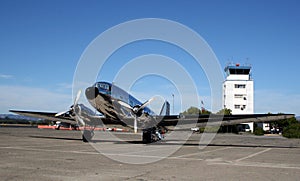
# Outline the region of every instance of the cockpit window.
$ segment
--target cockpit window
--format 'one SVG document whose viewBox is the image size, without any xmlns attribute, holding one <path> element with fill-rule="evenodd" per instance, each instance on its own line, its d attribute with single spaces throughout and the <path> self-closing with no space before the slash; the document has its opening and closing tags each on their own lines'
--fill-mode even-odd
<svg viewBox="0 0 300 181">
<path fill-rule="evenodd" d="M 109 90 L 109 85 L 107 84 L 102 83 L 98 83 L 98 88 L 104 89 L 105 90 Z"/>
</svg>

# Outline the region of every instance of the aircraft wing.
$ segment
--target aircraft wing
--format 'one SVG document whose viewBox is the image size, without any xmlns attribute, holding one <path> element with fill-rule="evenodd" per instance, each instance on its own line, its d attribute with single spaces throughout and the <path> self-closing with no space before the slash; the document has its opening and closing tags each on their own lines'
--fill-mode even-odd
<svg viewBox="0 0 300 181">
<path fill-rule="evenodd" d="M 197 127 L 214 126 L 236 125 L 242 123 L 256 122 L 256 123 L 260 122 L 264 122 L 264 123 L 268 122 L 277 121 L 294 117 L 294 114 L 254 114 L 232 115 L 223 115 L 225 116 L 213 114 L 211 115 L 184 115 L 186 116 L 180 115 L 160 116 L 156 116 L 152 117 L 157 121 L 156 125 L 165 127 L 170 130 L 178 125 L 177 130 L 184 129 L 189 129 L 196 126 Z M 102 119 L 102 122 L 106 125 L 112 124 L 115 125 L 120 125 L 124 127 L 131 127 L 127 123 L 133 123 L 134 118 L 129 118 L 122 120 Z"/>
<path fill-rule="evenodd" d="M 215 126 L 234 125 L 242 123 L 255 122 L 269 122 L 281 120 L 291 118 L 295 116 L 294 114 L 254 114 L 232 115 L 223 115 L 225 116 L 213 114 L 211 115 L 181 115 L 159 116 L 153 116 L 157 120 L 161 120 L 157 126 L 170 127 L 178 126 L 183 125 L 186 129 L 190 125 L 200 127 L 205 127 L 206 125 Z M 46 112 L 28 111 L 14 110 L 10 110 L 10 112 L 26 116 L 34 117 L 44 119 L 64 122 L 72 124 L 77 124 L 76 120 L 68 115 L 69 114 L 65 114 L 58 116 L 54 116 L 58 113 L 54 112 Z M 125 127 L 129 126 L 127 124 L 120 120 L 101 118 L 101 120 L 104 125 L 119 125 Z M 100 118 L 88 116 L 90 118 L 89 121 L 94 122 L 97 126 L 99 123 Z M 133 122 L 133 118 L 129 118 L 124 122 Z"/>
<path fill-rule="evenodd" d="M 13 110 L 9 110 L 9 111 L 20 115 L 32 117 L 44 119 L 49 120 L 55 121 L 59 121 L 72 124 L 77 124 L 77 122 L 72 118 L 68 115 L 63 114 L 65 115 L 58 116 L 56 117 L 57 112 L 45 112 L 29 111 Z"/>
<path fill-rule="evenodd" d="M 194 125 L 198 127 L 205 127 L 206 125 L 215 126 L 234 125 L 242 123 L 255 122 L 269 122 L 281 120 L 291 118 L 295 116 L 294 114 L 254 114 L 232 115 L 218 115 L 212 114 L 214 115 L 192 115 L 172 116 L 156 117 L 156 119 L 160 119 L 162 120 L 159 124 L 160 126 L 164 126 L 166 127 L 170 126 L 183 125 Z"/>
<path fill-rule="evenodd" d="M 33 117 L 38 118 L 55 121 L 58 121 L 73 124 L 77 124 L 77 121 L 68 114 L 63 114 L 59 116 L 54 116 L 58 113 L 56 112 L 46 112 L 32 111 L 14 110 L 9 110 L 10 112 L 25 116 Z M 119 120 L 108 119 L 104 117 L 95 116 L 87 115 L 83 115 L 83 117 L 88 118 L 85 120 L 89 122 L 86 123 L 91 123 L 91 125 L 102 125 L 102 123 L 105 125 L 120 125 L 124 127 L 126 127 L 126 124 L 123 122 Z M 101 123 L 100 121 L 101 119 Z"/>
<path fill-rule="evenodd" d="M 294 114 L 255 114 L 233 115 L 219 115 L 214 114 L 210 115 L 181 115 L 159 116 L 155 116 L 153 117 L 156 123 L 150 123 L 150 125 L 155 126 L 153 125 L 165 127 L 169 130 L 174 130 L 174 128 L 177 130 L 189 130 L 193 127 L 217 126 L 235 125 L 243 123 L 256 122 L 256 123 L 260 122 L 264 122 L 264 123 L 268 122 L 277 121 L 294 117 Z M 107 119 L 103 120 L 103 124 L 108 124 L 121 125 L 125 127 L 130 127 L 126 122 L 132 125 L 134 118 L 127 118 L 122 121 L 118 120 L 111 120 Z"/>
</svg>

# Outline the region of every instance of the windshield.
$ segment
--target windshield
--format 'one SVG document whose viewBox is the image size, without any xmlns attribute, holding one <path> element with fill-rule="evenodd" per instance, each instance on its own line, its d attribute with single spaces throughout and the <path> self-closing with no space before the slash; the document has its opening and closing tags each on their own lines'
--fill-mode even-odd
<svg viewBox="0 0 300 181">
<path fill-rule="evenodd" d="M 97 83 L 97 88 L 107 90 L 109 90 L 109 85 L 105 83 Z"/>
</svg>

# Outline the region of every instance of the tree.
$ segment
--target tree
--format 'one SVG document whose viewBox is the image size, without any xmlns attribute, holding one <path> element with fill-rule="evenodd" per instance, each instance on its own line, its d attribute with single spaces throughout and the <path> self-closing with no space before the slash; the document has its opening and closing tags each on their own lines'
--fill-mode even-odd
<svg viewBox="0 0 300 181">
<path fill-rule="evenodd" d="M 283 136 L 289 138 L 300 138 L 300 123 L 294 123 L 288 126 L 283 129 Z"/>
<path fill-rule="evenodd" d="M 186 110 L 182 113 L 180 114 L 187 115 L 192 115 L 207 114 L 211 114 L 211 112 L 207 110 L 203 109 L 204 110 L 200 110 L 199 108 L 191 106 L 191 107 Z"/>
<path fill-rule="evenodd" d="M 288 127 L 290 125 L 298 123 L 298 122 L 295 117 L 291 117 L 293 118 L 290 118 L 282 120 L 276 121 L 271 123 L 271 126 L 276 127 L 285 128 L 283 127 Z"/>
<path fill-rule="evenodd" d="M 222 109 L 215 114 L 231 115 L 232 115 L 232 110 L 230 109 L 229 109 L 226 108 Z"/>
<path fill-rule="evenodd" d="M 201 112 L 201 114 L 211 114 L 211 112 L 205 109 L 204 108 Z"/>
<path fill-rule="evenodd" d="M 300 124 L 295 117 L 293 117 L 291 118 L 285 119 L 277 121 L 271 123 L 271 127 L 279 128 L 284 131 L 282 132 L 284 137 L 291 138 L 300 138 Z M 277 113 L 280 114 L 282 113 Z"/>
<path fill-rule="evenodd" d="M 198 114 L 201 114 L 201 110 L 196 107 L 191 106 L 191 107 L 186 110 L 181 114 L 186 115 Z"/>
</svg>

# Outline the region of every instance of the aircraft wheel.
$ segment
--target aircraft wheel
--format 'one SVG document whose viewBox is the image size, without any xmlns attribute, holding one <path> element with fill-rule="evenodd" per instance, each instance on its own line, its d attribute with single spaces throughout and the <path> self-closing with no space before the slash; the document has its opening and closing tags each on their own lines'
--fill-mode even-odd
<svg viewBox="0 0 300 181">
<path fill-rule="evenodd" d="M 148 144 L 146 143 L 151 143 L 157 141 L 155 138 L 155 132 L 156 128 L 151 128 L 143 130 L 143 134 L 142 139 L 143 139 L 143 143 Z"/>
<path fill-rule="evenodd" d="M 93 136 L 94 135 L 92 131 L 88 130 L 84 130 L 82 137 L 83 142 L 90 142 Z"/>
<path fill-rule="evenodd" d="M 151 131 L 148 129 L 146 130 L 144 130 L 143 133 L 142 137 L 143 141 L 143 143 L 148 144 L 146 143 L 151 143 L 152 139 L 151 140 L 152 135 Z"/>
</svg>

